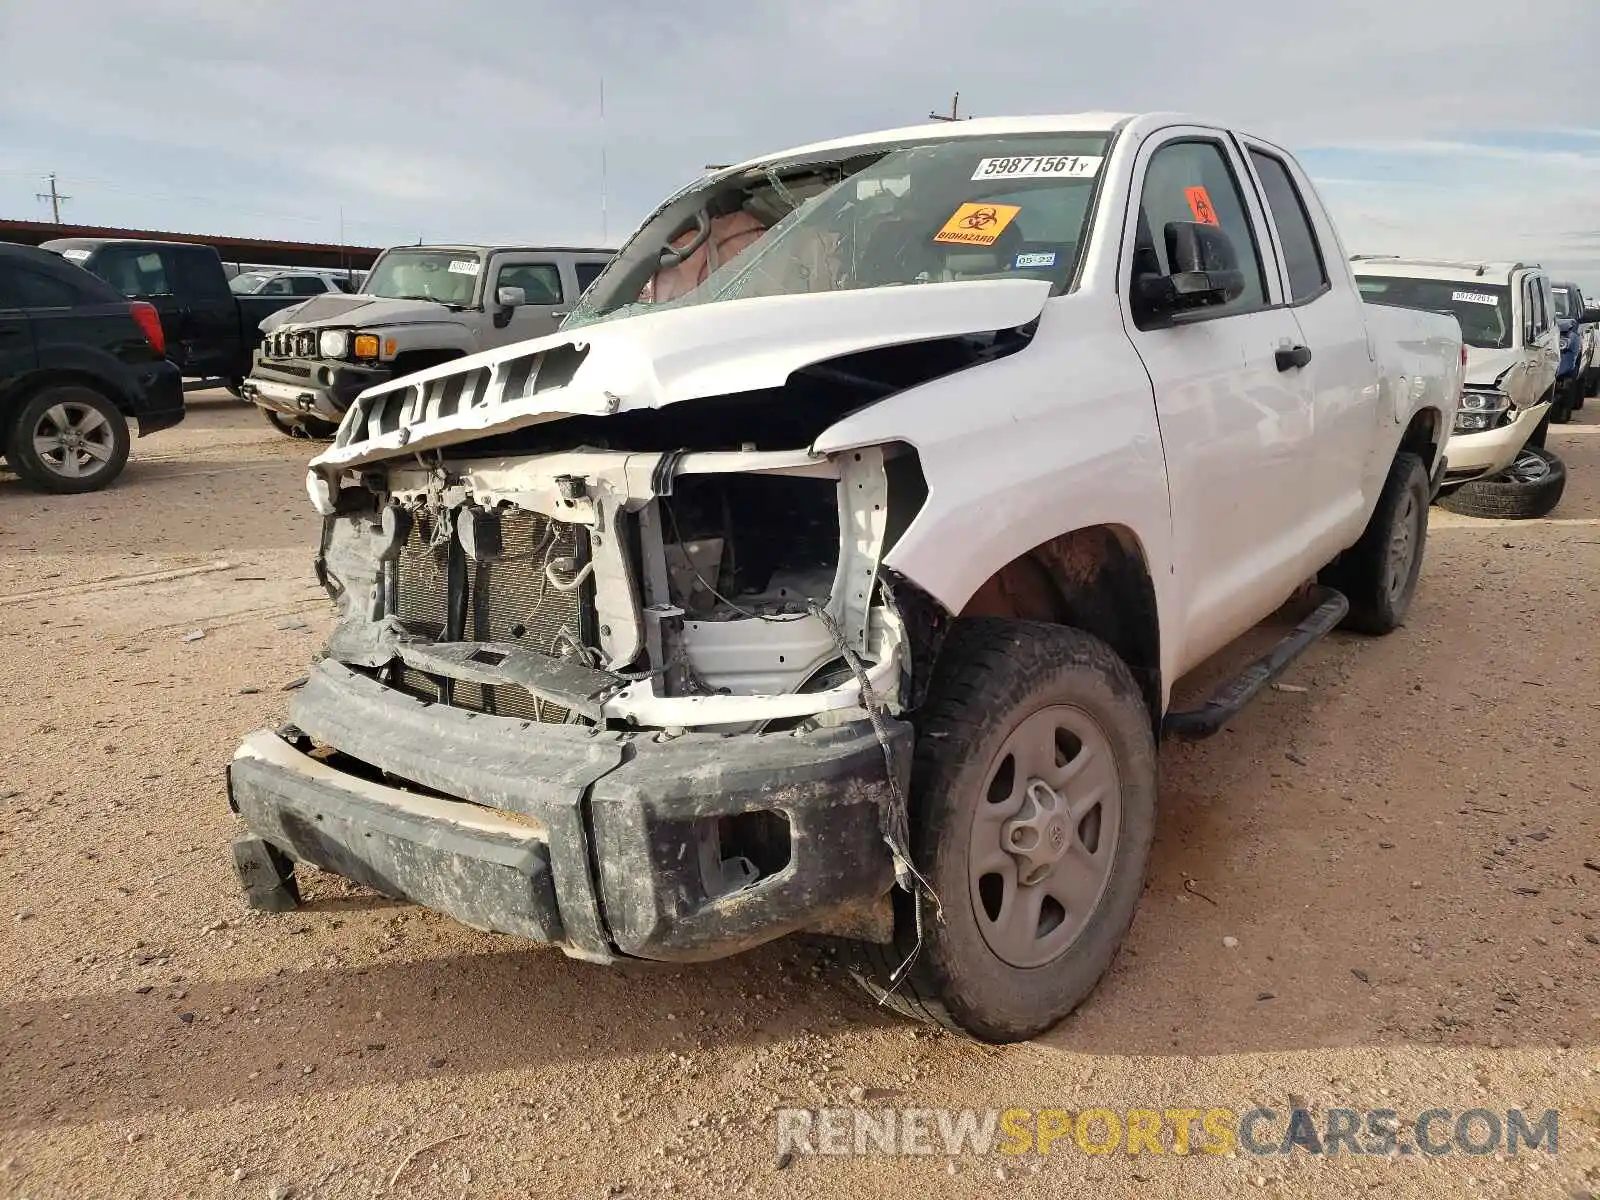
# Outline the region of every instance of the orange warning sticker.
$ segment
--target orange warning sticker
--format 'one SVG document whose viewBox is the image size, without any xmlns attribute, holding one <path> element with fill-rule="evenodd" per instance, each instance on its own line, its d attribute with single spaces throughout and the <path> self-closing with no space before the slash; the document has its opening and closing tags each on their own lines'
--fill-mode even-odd
<svg viewBox="0 0 1600 1200">
<path fill-rule="evenodd" d="M 984 246 L 993 245 L 1002 233 L 1021 211 L 1021 206 L 999 204 L 963 203 L 934 237 L 934 242 Z"/>
<path fill-rule="evenodd" d="M 1218 225 L 1219 222 L 1206 188 L 1202 186 L 1194 186 L 1185 189 L 1187 200 L 1197 222 Z"/>
</svg>

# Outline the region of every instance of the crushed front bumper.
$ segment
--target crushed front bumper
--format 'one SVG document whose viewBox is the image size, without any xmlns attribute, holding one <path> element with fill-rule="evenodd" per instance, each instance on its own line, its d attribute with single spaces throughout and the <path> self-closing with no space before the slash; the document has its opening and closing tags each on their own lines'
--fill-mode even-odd
<svg viewBox="0 0 1600 1200">
<path fill-rule="evenodd" d="M 258 353 L 251 374 L 240 387 L 242 397 L 261 407 L 287 416 L 316 418 L 337 424 L 360 393 L 367 388 L 391 380 L 393 370 L 386 366 L 365 367 L 347 363 L 310 360 L 283 361 L 263 359 Z"/>
<path fill-rule="evenodd" d="M 289 736 L 261 730 L 247 739 L 228 768 L 229 803 L 253 833 L 292 857 L 445 913 L 471 926 L 557 944 L 572 956 L 602 961 L 623 957 L 694 962 L 725 957 L 798 929 L 851 918 L 890 890 L 894 871 L 881 831 L 881 814 L 891 795 L 882 746 L 867 720 L 815 731 L 736 735 L 611 732 L 492 716 L 422 701 L 332 661 L 323 661 L 293 701 Z M 911 759 L 911 726 L 884 718 L 902 773 Z M 294 742 L 301 735 L 339 752 L 325 760 Z"/>
<path fill-rule="evenodd" d="M 1512 422 L 1492 430 L 1472 433 L 1453 433 L 1447 443 L 1448 469 L 1443 482 L 1447 487 L 1498 473 L 1510 465 L 1535 431 L 1550 408 L 1549 403 L 1541 403 L 1519 411 Z"/>
</svg>

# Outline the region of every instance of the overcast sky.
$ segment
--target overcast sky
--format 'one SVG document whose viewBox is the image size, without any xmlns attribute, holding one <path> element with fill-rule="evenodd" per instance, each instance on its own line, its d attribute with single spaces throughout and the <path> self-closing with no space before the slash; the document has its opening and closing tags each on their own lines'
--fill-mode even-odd
<svg viewBox="0 0 1600 1200">
<path fill-rule="evenodd" d="M 1600 0 L 1204 0 L 1019 0 L 985 5 L 947 0 L 748 0 L 744 3 L 508 0 L 345 2 L 338 0 L 0 0 L 0 215 L 48 219 L 44 174 L 58 172 L 66 221 L 306 240 L 339 239 L 370 245 L 413 240 L 619 242 L 659 199 L 712 164 L 833 136 L 920 121 L 960 89 L 962 111 L 980 115 L 1175 108 L 1217 117 L 1280 140 L 1302 155 L 1354 252 L 1533 258 L 1600 291 Z"/>
</svg>

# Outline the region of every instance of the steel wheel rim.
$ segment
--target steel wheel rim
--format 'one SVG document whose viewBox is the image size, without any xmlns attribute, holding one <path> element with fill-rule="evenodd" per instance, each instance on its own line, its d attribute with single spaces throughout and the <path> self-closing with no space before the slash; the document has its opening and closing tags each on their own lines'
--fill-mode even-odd
<svg viewBox="0 0 1600 1200">
<path fill-rule="evenodd" d="M 1544 457 L 1524 449 L 1518 455 L 1506 472 L 1508 478 L 1519 483 L 1530 484 L 1539 482 L 1550 475 L 1550 464 Z"/>
<path fill-rule="evenodd" d="M 1026 969 L 1045 965 L 1059 958 L 1075 943 L 1100 903 L 1110 879 L 1122 823 L 1120 776 L 1108 736 L 1091 715 L 1076 706 L 1058 705 L 1039 710 L 1018 722 L 993 759 L 978 798 L 969 840 L 968 865 L 970 899 L 979 929 L 991 952 L 1010 966 Z"/>
<path fill-rule="evenodd" d="M 1420 516 L 1423 510 L 1418 504 L 1414 492 L 1408 489 L 1404 494 L 1392 530 L 1385 563 L 1386 592 L 1391 602 L 1399 601 L 1409 582 L 1420 536 Z"/>
<path fill-rule="evenodd" d="M 63 401 L 44 410 L 37 420 L 31 435 L 35 455 L 49 471 L 64 478 L 83 478 L 109 462 L 114 451 L 114 432 L 111 422 L 97 407 L 83 402 Z"/>
</svg>

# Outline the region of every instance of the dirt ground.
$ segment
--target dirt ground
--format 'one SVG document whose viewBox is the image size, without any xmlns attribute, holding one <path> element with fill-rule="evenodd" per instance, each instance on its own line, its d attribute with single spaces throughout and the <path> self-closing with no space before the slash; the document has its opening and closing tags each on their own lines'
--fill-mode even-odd
<svg viewBox="0 0 1600 1200">
<path fill-rule="evenodd" d="M 205 394 L 181 427 L 138 443 L 123 480 L 102 494 L 52 500 L 0 474 L 0 1189 L 3 1197 L 756 1196 L 1586 1196 L 1600 1187 L 1600 402 L 1550 436 L 1572 473 L 1564 500 L 1548 520 L 1498 524 L 1433 513 L 1424 580 L 1408 627 L 1384 641 L 1334 635 L 1217 739 L 1163 749 L 1162 820 L 1144 903 L 1116 967 L 1081 1011 L 1036 1044 L 994 1049 L 901 1022 L 856 993 L 814 944 L 788 940 L 742 959 L 690 969 L 588 966 L 315 876 L 303 911 L 266 917 L 241 909 L 230 864 L 223 768 L 242 733 L 276 722 L 326 628 L 328 607 L 309 569 L 318 524 L 302 490 L 306 444 L 287 441 L 227 396 Z M 1561 1109 L 1559 1151 L 1511 1157 L 1089 1156 L 1065 1140 L 1049 1156 L 776 1158 L 773 1109 L 853 1103 L 874 1107 L 1329 1109 Z"/>
</svg>

